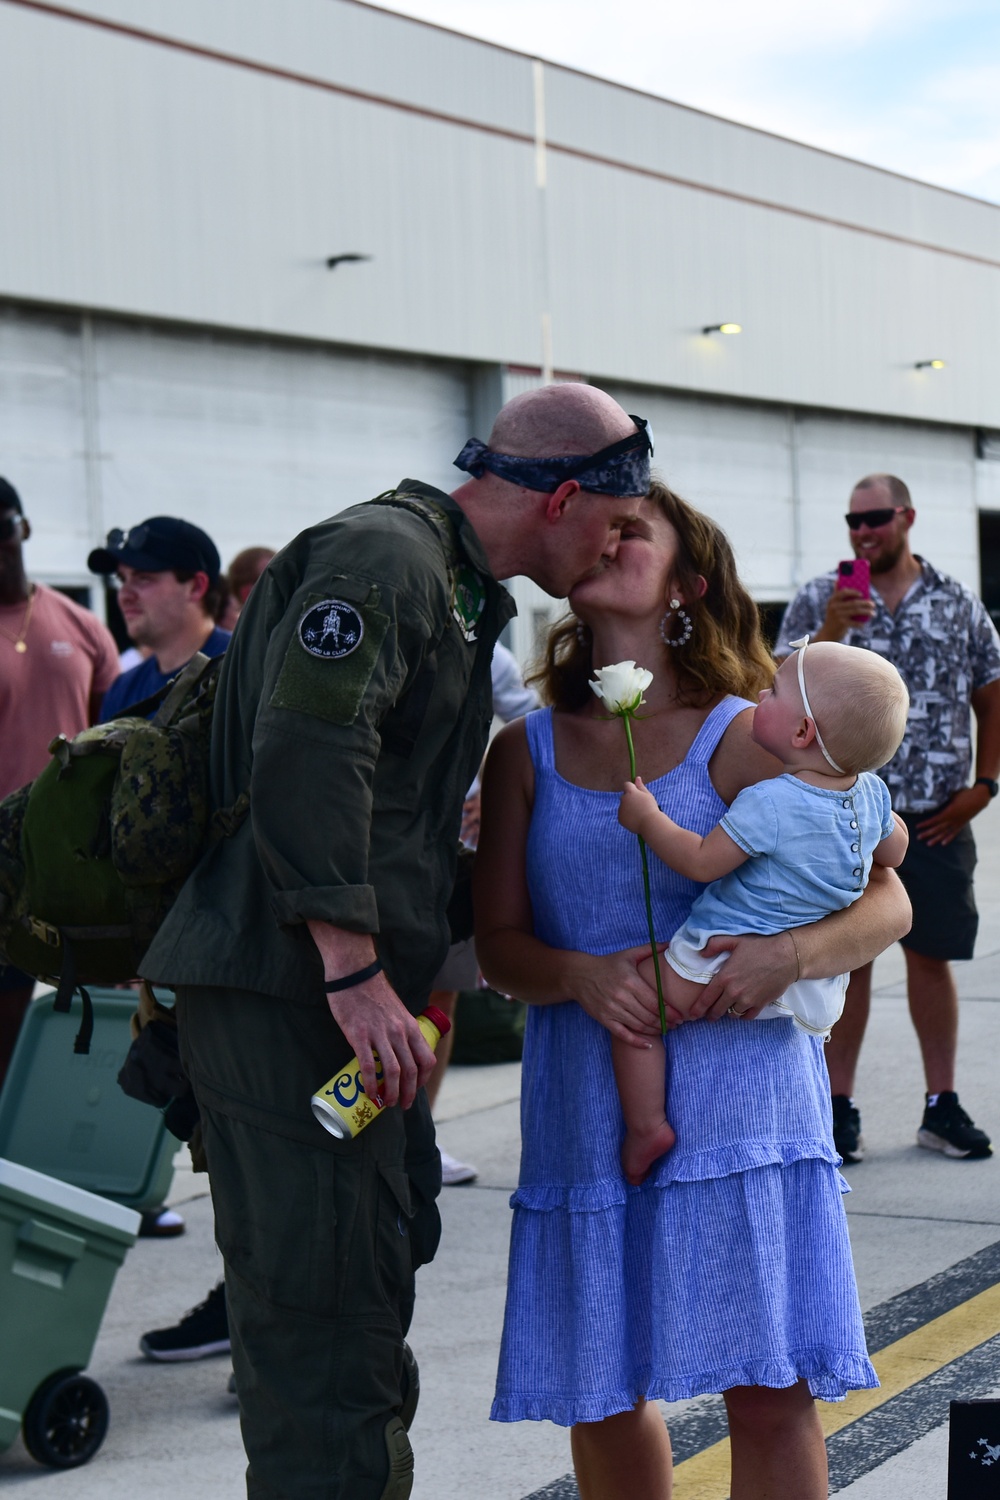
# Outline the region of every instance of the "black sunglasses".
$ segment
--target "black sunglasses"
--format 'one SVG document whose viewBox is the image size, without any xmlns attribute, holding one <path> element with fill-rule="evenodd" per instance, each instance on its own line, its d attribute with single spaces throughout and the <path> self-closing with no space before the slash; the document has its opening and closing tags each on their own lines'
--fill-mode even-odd
<svg viewBox="0 0 1000 1500">
<path fill-rule="evenodd" d="M 629 413 L 631 420 L 635 423 L 638 431 L 592 454 L 580 457 L 576 464 L 562 471 L 562 478 L 567 479 L 613 460 L 618 457 L 640 448 L 652 458 L 654 451 L 652 430 L 647 420 Z"/>
<path fill-rule="evenodd" d="M 851 532 L 857 531 L 864 525 L 871 529 L 879 528 L 889 523 L 896 514 L 907 511 L 910 507 L 904 506 L 877 508 L 855 513 L 849 513 L 844 517 Z"/>
<path fill-rule="evenodd" d="M 150 533 L 149 528 L 146 524 L 141 524 L 128 530 L 117 528 L 112 529 L 107 535 L 106 546 L 108 550 L 115 551 L 121 550 L 127 545 L 136 550 L 142 550 L 149 538 Z"/>
</svg>

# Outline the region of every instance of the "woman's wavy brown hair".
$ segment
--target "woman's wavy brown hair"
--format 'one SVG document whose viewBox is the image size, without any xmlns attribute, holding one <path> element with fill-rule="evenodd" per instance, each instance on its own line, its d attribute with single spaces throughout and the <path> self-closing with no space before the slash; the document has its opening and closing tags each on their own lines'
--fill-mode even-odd
<svg viewBox="0 0 1000 1500">
<path fill-rule="evenodd" d="M 739 579 L 730 542 L 720 526 L 654 479 L 647 496 L 673 528 L 679 540 L 674 582 L 681 588 L 694 629 L 686 646 L 668 649 L 677 675 L 678 702 L 688 706 L 703 706 L 719 695 L 731 694 L 752 699 L 772 682 L 776 665 L 765 644 L 757 606 Z M 537 686 L 545 701 L 563 712 L 579 709 L 592 699 L 588 683 L 594 668 L 589 630 L 584 629 L 579 640 L 577 617 L 570 615 L 555 624 L 549 633 L 543 662 L 527 680 Z M 697 576 L 705 578 L 707 587 L 703 597 L 697 597 Z"/>
</svg>

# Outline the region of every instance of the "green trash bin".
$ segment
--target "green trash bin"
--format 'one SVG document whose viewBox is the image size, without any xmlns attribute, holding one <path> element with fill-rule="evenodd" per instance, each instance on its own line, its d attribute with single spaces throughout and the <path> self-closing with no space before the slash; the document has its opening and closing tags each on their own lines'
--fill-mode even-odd
<svg viewBox="0 0 1000 1500">
<path fill-rule="evenodd" d="M 136 1237 L 140 1217 L 135 1211 L 20 1165 L 0 1158 L 0 1452 L 9 1447 L 21 1429 L 31 1456 L 54 1468 L 72 1468 L 88 1461 L 98 1449 L 107 1430 L 108 1404 L 100 1385 L 80 1373 L 89 1362 L 116 1272 Z"/>
<path fill-rule="evenodd" d="M 170 1190 L 178 1140 L 166 1130 L 161 1111 L 124 1095 L 116 1079 L 131 1042 L 129 1023 L 137 1004 L 132 990 L 95 989 L 90 991 L 96 1020 L 90 1054 L 78 1055 L 72 1051 L 78 1024 L 77 1017 L 53 1012 L 53 993 L 37 995 L 26 1013 L 0 1097 L 0 1156 L 142 1212 L 163 1204 Z"/>
</svg>

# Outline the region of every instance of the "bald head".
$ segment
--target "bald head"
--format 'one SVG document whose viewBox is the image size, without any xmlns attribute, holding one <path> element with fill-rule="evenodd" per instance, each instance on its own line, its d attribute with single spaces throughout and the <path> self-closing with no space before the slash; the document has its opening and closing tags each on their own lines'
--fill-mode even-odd
<svg viewBox="0 0 1000 1500">
<path fill-rule="evenodd" d="M 538 388 L 515 397 L 504 406 L 495 421 L 487 444 L 492 451 L 522 457 L 560 457 L 595 453 L 635 432 L 635 423 L 610 396 L 590 385 L 565 382 Z"/>
</svg>

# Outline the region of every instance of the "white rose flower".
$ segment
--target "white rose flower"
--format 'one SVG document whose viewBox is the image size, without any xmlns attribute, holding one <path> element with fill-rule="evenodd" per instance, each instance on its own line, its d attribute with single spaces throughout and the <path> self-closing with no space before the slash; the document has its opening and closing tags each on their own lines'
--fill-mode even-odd
<svg viewBox="0 0 1000 1500">
<path fill-rule="evenodd" d="M 653 674 L 645 668 L 637 667 L 635 661 L 630 660 L 596 669 L 596 678 L 590 680 L 590 687 L 613 715 L 634 712 L 643 701 L 643 694 L 653 680 Z"/>
</svg>

